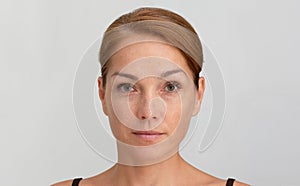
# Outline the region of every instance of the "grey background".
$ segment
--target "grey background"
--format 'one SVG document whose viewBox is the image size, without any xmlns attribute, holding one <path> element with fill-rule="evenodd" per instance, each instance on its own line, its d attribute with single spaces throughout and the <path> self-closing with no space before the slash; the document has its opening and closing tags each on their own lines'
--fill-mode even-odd
<svg viewBox="0 0 300 186">
<path fill-rule="evenodd" d="M 257 185 L 283 186 L 300 185 L 299 180 L 300 164 L 299 160 L 300 122 L 299 106 L 300 100 L 299 55 L 300 29 L 299 20 L 300 14 L 298 10 L 300 4 L 297 0 L 277 1 L 266 0 L 262 1 L 254 0 L 240 1 L 236 0 L 220 1 L 187 1 L 175 0 L 147 1 L 136 0 L 120 1 L 56 1 L 34 0 L 22 1 L 0 1 L 0 52 L 0 83 L 1 87 L 0 98 L 0 142 L 1 148 L 0 169 L 1 185 L 48 185 L 54 182 L 79 176 L 84 177 L 96 174 L 108 168 L 112 164 L 101 158 L 91 150 L 81 137 L 74 118 L 72 100 L 72 86 L 77 66 L 81 57 L 88 46 L 101 35 L 107 25 L 121 14 L 141 6 L 156 6 L 168 8 L 181 14 L 193 24 L 217 58 L 226 82 L 226 112 L 221 132 L 211 147 L 203 153 L 197 153 L 198 139 L 193 138 L 182 152 L 183 156 L 195 166 L 209 173 L 222 178 L 232 177 Z"/>
</svg>

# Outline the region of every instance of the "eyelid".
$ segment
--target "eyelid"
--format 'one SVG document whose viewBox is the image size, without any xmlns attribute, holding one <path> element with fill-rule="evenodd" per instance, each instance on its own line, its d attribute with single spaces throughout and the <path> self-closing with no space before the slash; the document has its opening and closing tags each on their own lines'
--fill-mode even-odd
<svg viewBox="0 0 300 186">
<path fill-rule="evenodd" d="M 130 83 L 121 83 L 116 86 L 117 90 L 125 93 L 133 92 L 130 90 L 126 90 L 122 89 L 124 88 L 124 86 L 129 86 L 127 87 L 125 88 L 129 88 L 128 87 L 133 89 L 134 89 L 134 85 Z"/>
<path fill-rule="evenodd" d="M 178 90 L 182 89 L 182 87 L 180 83 L 176 81 L 169 81 L 164 84 L 164 89 L 164 90 L 169 93 L 173 93 L 178 91 Z M 175 86 L 175 90 L 173 91 L 171 91 L 165 90 L 166 87 L 168 86 L 171 85 Z"/>
<path fill-rule="evenodd" d="M 134 85 L 130 83 L 121 83 L 117 85 L 117 88 L 119 88 L 126 85 L 129 85 L 133 87 Z"/>
<path fill-rule="evenodd" d="M 179 82 L 175 81 L 169 81 L 165 83 L 167 84 L 171 84 L 176 86 L 181 87 L 181 84 Z"/>
<path fill-rule="evenodd" d="M 161 89 L 163 92 L 172 93 L 179 91 L 182 87 L 181 83 L 180 83 L 177 81 L 167 81 L 163 83 Z M 116 85 L 116 90 L 121 91 L 119 92 L 127 93 L 134 92 L 136 89 L 137 88 L 135 84 L 128 82 L 120 82 L 120 83 Z M 167 90 L 167 87 L 170 86 L 170 85 L 175 87 L 174 90 Z"/>
</svg>

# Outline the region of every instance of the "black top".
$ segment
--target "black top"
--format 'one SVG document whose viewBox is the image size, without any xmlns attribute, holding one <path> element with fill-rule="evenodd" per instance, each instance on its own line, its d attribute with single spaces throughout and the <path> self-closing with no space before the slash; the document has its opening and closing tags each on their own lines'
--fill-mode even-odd
<svg viewBox="0 0 300 186">
<path fill-rule="evenodd" d="M 233 182 L 234 184 L 235 179 L 231 178 L 228 178 L 226 184 L 226 186 L 233 186 Z"/>
<path fill-rule="evenodd" d="M 72 186 L 78 186 L 80 181 L 83 179 L 81 178 L 75 178 L 72 183 Z"/>
<path fill-rule="evenodd" d="M 72 186 L 79 186 L 79 182 L 83 179 L 81 178 L 75 178 L 72 183 Z M 236 179 L 230 178 L 228 178 L 226 184 L 226 186 L 233 186 L 233 184 L 235 180 Z"/>
</svg>

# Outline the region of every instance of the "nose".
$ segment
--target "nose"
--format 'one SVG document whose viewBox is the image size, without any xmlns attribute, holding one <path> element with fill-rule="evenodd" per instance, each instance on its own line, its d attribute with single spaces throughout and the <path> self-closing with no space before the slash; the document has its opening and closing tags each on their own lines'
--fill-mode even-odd
<svg viewBox="0 0 300 186">
<path fill-rule="evenodd" d="M 152 119 L 156 119 L 157 117 L 156 115 L 155 117 L 153 110 L 152 111 L 154 104 L 153 106 L 153 101 L 157 95 L 155 90 L 149 86 L 148 88 L 144 89 L 140 95 L 138 97 L 136 111 L 136 115 L 138 119 L 143 120 Z"/>
</svg>

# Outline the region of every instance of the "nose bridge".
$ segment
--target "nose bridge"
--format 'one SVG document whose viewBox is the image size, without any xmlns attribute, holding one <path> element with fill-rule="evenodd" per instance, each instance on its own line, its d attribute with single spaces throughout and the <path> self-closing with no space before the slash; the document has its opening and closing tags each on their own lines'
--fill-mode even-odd
<svg viewBox="0 0 300 186">
<path fill-rule="evenodd" d="M 139 101 L 138 116 L 139 119 L 149 119 L 150 117 L 154 117 L 156 116 L 152 116 L 153 111 L 152 113 L 150 106 L 151 106 L 151 101 L 157 96 L 157 92 L 156 87 L 152 79 L 146 79 L 141 81 L 143 81 L 144 82 L 140 82 L 144 85 L 142 88 L 140 97 Z"/>
<path fill-rule="evenodd" d="M 157 87 L 157 84 L 156 86 L 157 82 L 156 83 L 157 79 L 158 78 L 153 77 L 150 77 L 140 80 L 140 84 L 142 85 L 141 88 L 141 94 L 142 94 L 141 96 L 143 99 L 150 100 L 154 98 L 155 96 L 156 98 L 157 89 L 156 91 Z"/>
</svg>

